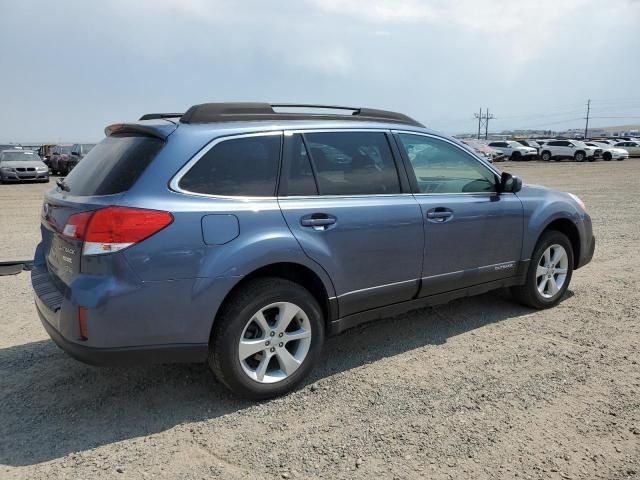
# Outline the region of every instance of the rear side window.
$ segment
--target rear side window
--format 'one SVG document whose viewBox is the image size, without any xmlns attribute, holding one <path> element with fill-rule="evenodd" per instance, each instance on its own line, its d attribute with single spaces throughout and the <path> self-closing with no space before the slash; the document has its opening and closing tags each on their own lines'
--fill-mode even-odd
<svg viewBox="0 0 640 480">
<path fill-rule="evenodd" d="M 78 164 L 65 179 L 70 194 L 80 196 L 109 195 L 121 193 L 130 189 L 163 146 L 164 142 L 158 138 L 138 135 L 113 135 L 106 138 L 92 149 Z"/>
<path fill-rule="evenodd" d="M 328 133 L 312 133 L 304 134 L 315 172 L 320 195 L 359 195 L 400 193 L 400 185 L 398 175 L 386 135 L 381 132 L 332 132 Z"/>
<path fill-rule="evenodd" d="M 195 193 L 225 196 L 274 196 L 280 157 L 281 135 L 264 135 L 231 139 L 222 141 L 209 150 L 179 181 L 179 187 L 184 190 Z"/>
<path fill-rule="evenodd" d="M 284 163 L 288 167 L 288 171 L 283 173 L 283 183 L 286 183 L 286 194 L 289 196 L 313 196 L 318 195 L 317 185 L 316 184 L 311 163 L 306 147 L 300 134 L 292 135 L 289 148 L 285 150 L 288 161 Z"/>
</svg>

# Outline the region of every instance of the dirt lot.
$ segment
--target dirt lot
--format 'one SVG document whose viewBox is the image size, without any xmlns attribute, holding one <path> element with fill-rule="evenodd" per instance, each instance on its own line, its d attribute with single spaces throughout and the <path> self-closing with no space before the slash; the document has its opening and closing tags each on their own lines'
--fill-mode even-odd
<svg viewBox="0 0 640 480">
<path fill-rule="evenodd" d="M 598 243 L 593 263 L 575 273 L 567 298 L 554 310 L 535 312 L 512 303 L 505 292 L 497 292 L 363 326 L 328 341 L 323 363 L 303 388 L 285 398 L 254 404 L 232 398 L 202 365 L 159 366 L 122 369 L 97 369 L 71 360 L 48 339 L 34 311 L 28 273 L 0 279 L 0 479 L 107 478 L 375 478 L 573 478 L 596 479 L 640 478 L 640 202 L 638 192 L 640 159 L 616 163 L 535 163 L 501 164 L 502 168 L 522 175 L 526 182 L 543 184 L 576 193 L 583 198 L 593 218 Z M 0 186 L 1 259 L 30 257 L 37 240 L 40 197 L 45 185 Z"/>
</svg>

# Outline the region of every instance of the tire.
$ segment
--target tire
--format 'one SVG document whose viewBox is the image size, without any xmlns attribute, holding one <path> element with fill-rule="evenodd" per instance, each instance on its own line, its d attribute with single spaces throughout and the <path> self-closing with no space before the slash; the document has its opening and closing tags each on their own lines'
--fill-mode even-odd
<svg viewBox="0 0 640 480">
<path fill-rule="evenodd" d="M 302 286 L 286 279 L 269 277 L 252 280 L 231 296 L 224 304 L 215 321 L 210 342 L 208 362 L 216 377 L 236 395 L 253 400 L 261 400 L 275 397 L 289 392 L 301 383 L 317 363 L 324 341 L 325 331 L 322 311 L 316 299 Z M 284 330 L 287 326 L 278 325 L 277 321 L 284 310 L 295 307 L 299 309 L 293 316 L 289 327 L 294 324 L 294 331 Z M 253 339 L 257 350 L 242 360 L 240 342 L 245 339 L 245 353 L 255 349 L 251 345 Z M 296 332 L 311 333 L 308 338 L 286 341 L 287 335 L 295 335 Z M 268 322 L 263 330 L 257 321 L 261 312 Z M 293 372 L 288 374 L 280 359 L 286 357 Z M 301 362 L 290 363 L 290 358 L 299 357 Z"/>
<path fill-rule="evenodd" d="M 577 162 L 582 162 L 585 160 L 585 156 L 584 152 L 576 152 L 574 156 L 574 160 Z"/>
<path fill-rule="evenodd" d="M 551 159 L 551 153 L 548 151 L 543 151 L 541 155 L 541 160 L 544 161 L 549 162 Z"/>
<path fill-rule="evenodd" d="M 510 158 L 511 161 L 518 161 L 522 160 L 522 156 L 521 153 L 516 151 L 517 152 L 513 152 Z"/>
<path fill-rule="evenodd" d="M 531 257 L 531 261 L 527 271 L 525 284 L 512 288 L 512 294 L 518 302 L 535 309 L 544 309 L 554 307 L 560 302 L 570 283 L 574 264 L 574 256 L 571 243 L 565 234 L 557 231 L 550 230 L 543 233 L 538 242 Z M 546 263 L 545 254 L 551 247 L 550 260 L 560 249 L 554 247 L 562 247 L 566 255 L 565 262 L 559 261 L 560 269 L 564 266 L 566 271 L 562 280 L 562 273 L 555 273 L 555 269 L 550 273 L 552 278 L 544 278 L 548 272 L 541 275 L 538 267 L 545 269 L 544 265 Z M 551 279 L 558 289 L 554 294 L 550 286 Z M 540 291 L 539 285 L 543 287 L 544 293 Z M 559 280 L 563 281 L 558 287 Z"/>
<path fill-rule="evenodd" d="M 605 152 L 602 157 L 604 161 L 611 161 L 612 159 L 612 154 L 609 152 Z"/>
</svg>

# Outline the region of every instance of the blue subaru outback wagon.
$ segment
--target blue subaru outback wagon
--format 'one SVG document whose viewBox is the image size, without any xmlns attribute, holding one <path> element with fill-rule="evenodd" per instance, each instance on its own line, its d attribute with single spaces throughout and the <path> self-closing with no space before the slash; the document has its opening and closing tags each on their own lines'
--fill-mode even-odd
<svg viewBox="0 0 640 480">
<path fill-rule="evenodd" d="M 207 361 L 218 378 L 237 394 L 259 400 L 284 393 L 299 385 L 318 360 L 324 338 L 362 322 L 503 287 L 511 287 L 516 300 L 538 309 L 556 306 L 568 287 L 573 271 L 591 261 L 595 245 L 590 218 L 578 197 L 536 186 L 523 186 L 519 178 L 499 171 L 456 140 L 429 130 L 405 115 L 375 109 L 250 103 L 215 103 L 192 106 L 185 114 L 146 114 L 137 122 L 107 126 L 106 136 L 64 180 L 45 196 L 41 223 L 42 241 L 36 249 L 32 278 L 35 300 L 43 325 L 54 341 L 75 358 L 96 365 Z"/>
</svg>

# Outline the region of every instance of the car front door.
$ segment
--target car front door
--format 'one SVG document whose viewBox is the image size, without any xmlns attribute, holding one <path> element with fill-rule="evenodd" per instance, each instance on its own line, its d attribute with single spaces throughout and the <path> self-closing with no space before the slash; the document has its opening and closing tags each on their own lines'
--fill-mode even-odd
<svg viewBox="0 0 640 480">
<path fill-rule="evenodd" d="M 334 283 L 340 317 L 366 310 L 411 299 L 417 294 L 420 280 L 424 242 L 423 224 L 420 207 L 411 193 L 405 170 L 397 167 L 401 162 L 389 131 L 320 131 L 286 132 L 281 179 L 279 187 L 279 205 L 290 229 L 307 255 L 323 267 Z"/>
<path fill-rule="evenodd" d="M 412 185 L 424 219 L 425 245 L 420 296 L 432 295 L 515 276 L 521 266 L 523 227 L 523 206 L 515 193 L 498 193 L 498 176 L 493 170 L 474 156 L 451 141 L 433 135 L 404 132 L 396 132 L 396 138 L 404 158 Z"/>
</svg>

